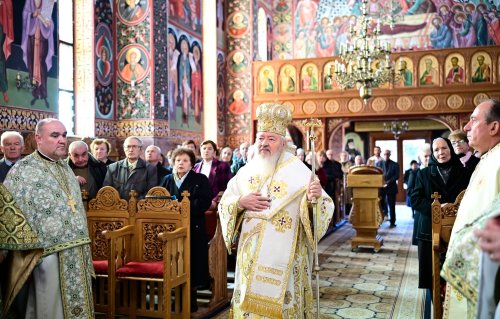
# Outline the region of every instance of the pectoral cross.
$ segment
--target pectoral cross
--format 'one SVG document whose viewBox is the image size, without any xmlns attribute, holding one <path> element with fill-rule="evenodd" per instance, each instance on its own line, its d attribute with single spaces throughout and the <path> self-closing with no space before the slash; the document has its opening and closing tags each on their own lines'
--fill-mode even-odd
<svg viewBox="0 0 500 319">
<path fill-rule="evenodd" d="M 76 212 L 76 201 L 71 197 L 70 196 L 67 202 L 67 203 L 70 207 L 73 214 L 76 214 L 77 210 Z"/>
</svg>

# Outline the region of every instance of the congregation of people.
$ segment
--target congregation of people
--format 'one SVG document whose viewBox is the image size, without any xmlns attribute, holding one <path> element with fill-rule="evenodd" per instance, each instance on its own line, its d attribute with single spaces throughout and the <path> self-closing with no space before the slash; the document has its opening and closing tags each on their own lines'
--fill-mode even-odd
<svg viewBox="0 0 500 319">
<path fill-rule="evenodd" d="M 342 194 L 347 215 L 352 205 L 352 193 L 344 181 L 351 168 L 364 162 L 360 154 L 346 150 L 337 154 L 331 149 L 312 154 L 300 148 L 291 150 L 285 136 L 292 114 L 279 104 L 263 105 L 259 114 L 255 144 L 244 142 L 239 148 L 219 147 L 214 141 L 206 140 L 197 145 L 192 139 L 166 152 L 153 144 L 145 147 L 140 137 L 130 136 L 123 143 L 125 158 L 117 161 L 110 159 L 111 145 L 106 139 L 96 138 L 89 145 L 80 139 L 67 145 L 66 128 L 56 119 L 42 119 L 35 128 L 36 151 L 22 158 L 24 143 L 22 135 L 13 131 L 3 132 L 0 144 L 4 157 L 0 162 L 0 199 L 2 205 L 12 207 L 14 214 L 27 225 L 21 233 L 13 231 L 13 238 L 32 236 L 13 248 L 0 250 L 0 263 L 4 269 L 10 269 L 7 285 L 2 286 L 1 295 L 17 296 L 0 305 L 5 313 L 11 307 L 22 317 L 67 318 L 66 314 L 76 310 L 81 317 L 93 318 L 91 278 L 94 273 L 82 193 L 90 200 L 106 185 L 115 188 L 123 199 L 129 199 L 132 191 L 142 199 L 152 187 L 161 186 L 180 201 L 186 189 L 190 194 L 191 240 L 191 311 L 197 311 L 196 290 L 208 287 L 208 239 L 204 212 L 218 208 L 224 243 L 230 251 L 238 234 L 246 240 L 238 243 L 232 311 L 235 318 L 245 317 L 246 313 L 301 318 L 299 314 L 312 313 L 311 264 L 307 257 L 311 247 L 312 229 L 307 212 L 312 198 L 319 199 L 323 213 L 318 225 L 318 234 L 325 234 L 335 209 L 334 200 Z M 404 175 L 408 206 L 412 207 L 414 219 L 413 243 L 418 247 L 419 285 L 430 297 L 432 281 L 431 195 L 438 191 L 441 203 L 453 203 L 461 191 L 466 190 L 453 229 L 448 252 L 442 256 L 444 261 L 456 253 L 478 262 L 468 263 L 456 273 L 474 272 L 477 282 L 464 282 L 468 277 L 445 278 L 445 318 L 494 318 L 500 318 L 499 294 L 500 230 L 500 100 L 487 100 L 477 106 L 464 129 L 451 132 L 448 137 L 439 137 L 425 145 Z M 378 167 L 383 177 L 383 185 L 380 189 L 381 212 L 390 223 L 389 228 L 396 227 L 396 200 L 400 167 L 391 157 L 391 151 L 375 146 L 367 165 Z M 263 289 L 259 285 L 270 270 L 281 284 Z M 460 287 L 475 289 L 477 299 L 464 298 Z M 282 108 L 283 119 L 266 118 L 267 114 L 278 114 L 266 109 Z M 475 242 L 463 248 L 464 230 L 469 231 Z M 274 222 L 276 216 L 286 223 L 278 227 Z M 426 304 L 426 317 L 430 312 L 429 300 Z M 314 165 L 316 178 L 309 178 Z M 278 246 L 281 254 L 274 254 Z M 263 240 L 272 244 L 262 245 Z"/>
</svg>

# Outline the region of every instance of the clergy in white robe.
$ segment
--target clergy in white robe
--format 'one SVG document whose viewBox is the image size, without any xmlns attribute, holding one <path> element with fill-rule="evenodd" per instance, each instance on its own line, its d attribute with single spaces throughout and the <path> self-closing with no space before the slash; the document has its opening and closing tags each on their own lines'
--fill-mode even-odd
<svg viewBox="0 0 500 319">
<path fill-rule="evenodd" d="M 5 187 L 9 190 L 28 224 L 32 227 L 43 250 L 41 261 L 32 270 L 32 280 L 27 282 L 27 296 L 24 307 L 20 305 L 21 310 L 25 312 L 25 318 L 49 318 L 53 319 L 66 318 L 94 318 L 94 313 L 91 286 L 91 277 L 94 273 L 91 257 L 90 244 L 85 212 L 81 198 L 79 185 L 65 159 L 67 142 L 66 129 L 60 121 L 53 119 L 44 119 L 37 124 L 35 134 L 37 150 L 18 162 L 11 170 L 4 183 Z M 15 277 L 7 278 L 14 282 L 28 273 L 18 273 Z M 18 219 L 13 219 L 10 226 L 14 226 Z"/>
<path fill-rule="evenodd" d="M 495 197 L 500 191 L 500 100 L 486 100 L 476 107 L 464 129 L 467 133 L 470 146 L 482 154 L 480 162 L 476 167 L 460 205 L 451 235 L 449 247 L 455 247 L 454 241 L 461 237 L 456 234 L 484 215 L 487 209 L 492 203 Z M 477 301 L 477 297 L 468 299 L 457 289 L 448 284 L 443 310 L 443 318 L 474 318 Z M 453 249 L 448 249 L 447 258 L 453 254 Z M 479 246 L 476 241 L 473 249 L 479 251 Z M 477 291 L 479 287 L 471 287 Z M 464 283 L 464 287 L 471 283 Z"/>
<path fill-rule="evenodd" d="M 314 246 L 313 231 L 317 231 L 319 239 L 323 236 L 330 222 L 334 208 L 333 201 L 321 187 L 318 180 L 312 179 L 312 173 L 298 158 L 286 150 L 285 134 L 287 125 L 291 119 L 291 113 L 285 106 L 277 104 L 263 104 L 258 107 L 257 112 L 258 123 L 257 128 L 256 154 L 250 162 L 238 171 L 237 175 L 231 179 L 219 205 L 219 212 L 224 240 L 229 252 L 236 236 L 239 236 L 238 245 L 234 289 L 231 312 L 233 318 L 310 318 L 314 316 L 313 296 L 311 284 L 312 256 Z M 312 229 L 313 220 L 311 215 L 310 200 L 314 197 L 318 201 L 316 215 L 318 219 L 317 230 Z"/>
</svg>

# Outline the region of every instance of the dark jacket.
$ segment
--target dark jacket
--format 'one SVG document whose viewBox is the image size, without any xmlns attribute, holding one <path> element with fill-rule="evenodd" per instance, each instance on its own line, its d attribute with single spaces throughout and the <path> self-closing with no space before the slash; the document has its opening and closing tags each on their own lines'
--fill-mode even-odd
<svg viewBox="0 0 500 319">
<path fill-rule="evenodd" d="M 7 174 L 11 167 L 12 166 L 7 165 L 6 161 L 5 163 L 5 158 L 4 158 L 0 160 L 0 183 L 3 183 Z"/>
<path fill-rule="evenodd" d="M 212 194 L 208 179 L 205 175 L 197 173 L 193 171 L 189 171 L 187 176 L 179 188 L 176 185 L 173 174 L 166 175 L 160 185 L 168 190 L 171 195 L 175 195 L 179 201 L 182 200 L 182 192 L 186 190 L 190 193 L 189 199 L 190 203 L 191 255 L 191 283 L 192 287 L 207 285 L 208 277 L 208 244 L 205 226 L 205 211 L 210 207 L 212 199 Z"/>
<path fill-rule="evenodd" d="M 390 160 L 384 161 L 382 162 L 383 174 L 384 181 L 387 185 L 384 189 L 385 193 L 388 194 L 396 194 L 398 193 L 398 189 L 396 181 L 398 180 L 400 173 L 400 171 L 399 164 L 389 159 Z"/>
<path fill-rule="evenodd" d="M 160 163 L 159 162 L 156 166 L 157 170 L 157 185 L 160 185 L 161 181 L 165 178 L 164 177 L 172 173 L 171 170 L 170 170 L 165 167 Z"/>
<path fill-rule="evenodd" d="M 212 162 L 210 173 L 208 177 L 209 182 L 211 186 L 211 190 L 214 200 L 220 191 L 225 191 L 227 187 L 228 181 L 232 178 L 232 174 L 228 163 L 220 161 L 214 158 Z M 200 162 L 195 164 L 193 170 L 197 173 L 201 173 L 201 169 L 204 162 Z"/>
<path fill-rule="evenodd" d="M 432 154 L 428 166 L 417 173 L 413 190 L 411 194 L 411 201 L 415 210 L 418 215 L 417 236 L 419 248 L 419 288 L 432 288 L 432 246 L 431 242 L 432 238 L 432 215 L 431 205 L 433 200 L 430 196 L 435 192 L 439 192 L 441 198 L 439 199 L 440 203 L 454 202 L 459 193 L 467 187 L 471 174 L 469 170 L 465 168 L 454 153 L 451 143 L 449 143 L 451 158 L 449 162 L 440 164 Z M 443 169 L 451 169 L 447 183 L 444 183 L 442 176 Z"/>
<path fill-rule="evenodd" d="M 128 168 L 128 164 L 127 159 L 124 159 L 109 165 L 107 173 L 102 186 L 111 186 L 118 190 L 121 198 L 128 200 L 130 197 L 130 191 L 133 190 L 137 192 L 138 198 L 144 198 L 148 191 L 153 187 L 158 185 L 157 172 L 156 167 L 150 165 L 144 160 L 139 158 L 135 168 L 129 175 Z"/>
<path fill-rule="evenodd" d="M 93 178 L 95 182 L 95 185 L 90 185 L 88 197 L 89 200 L 96 197 L 98 190 L 102 188 L 103 184 L 107 171 L 107 166 L 103 163 L 98 160 L 90 153 L 88 153 L 89 160 L 87 166 L 90 174 Z M 71 169 L 73 170 L 76 168 L 70 157 L 68 157 L 68 163 Z"/>
<path fill-rule="evenodd" d="M 474 153 L 465 164 L 465 167 L 469 169 L 472 173 L 475 169 L 475 167 L 476 167 L 480 160 L 480 159 L 475 156 L 474 157 Z"/>
<path fill-rule="evenodd" d="M 329 195 L 330 195 L 332 199 L 334 199 L 337 192 L 336 187 L 336 179 L 338 179 L 342 180 L 343 178 L 343 174 L 342 167 L 340 163 L 336 161 L 332 161 L 328 159 L 326 159 L 322 167 L 326 174 L 328 179 L 327 183 L 325 187 L 325 192 Z"/>
</svg>

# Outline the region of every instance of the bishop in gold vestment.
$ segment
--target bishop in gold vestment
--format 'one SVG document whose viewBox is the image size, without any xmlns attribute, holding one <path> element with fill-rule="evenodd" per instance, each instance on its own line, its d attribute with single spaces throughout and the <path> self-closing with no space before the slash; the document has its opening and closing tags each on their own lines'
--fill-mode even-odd
<svg viewBox="0 0 500 319">
<path fill-rule="evenodd" d="M 263 104 L 257 109 L 258 129 L 256 145 L 257 153 L 249 163 L 239 170 L 237 175 L 230 181 L 219 205 L 219 212 L 224 240 L 229 251 L 237 233 L 241 230 L 239 237 L 232 309 L 233 318 L 310 318 L 314 317 L 313 296 L 311 285 L 312 255 L 314 244 L 309 200 L 313 197 L 318 199 L 317 213 L 319 238 L 323 236 L 330 222 L 334 208 L 333 201 L 320 186 L 317 180 L 311 181 L 311 172 L 296 156 L 285 150 L 285 130 L 291 118 L 290 112 L 285 106 L 273 104 Z"/>
</svg>

